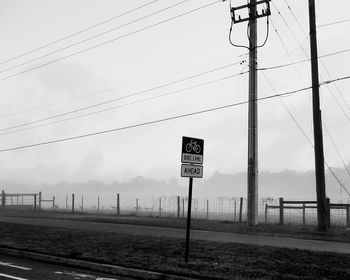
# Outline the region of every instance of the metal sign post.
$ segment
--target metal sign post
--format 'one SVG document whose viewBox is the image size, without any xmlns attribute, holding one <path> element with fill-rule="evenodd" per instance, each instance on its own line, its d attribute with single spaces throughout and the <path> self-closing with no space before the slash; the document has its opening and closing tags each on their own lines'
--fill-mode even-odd
<svg viewBox="0 0 350 280">
<path fill-rule="evenodd" d="M 189 179 L 189 186 L 188 205 L 187 220 L 186 235 L 186 239 L 185 258 L 185 262 L 188 262 L 189 247 L 190 235 L 191 214 L 191 210 L 192 194 L 193 179 L 191 176 Z"/>
<path fill-rule="evenodd" d="M 189 177 L 189 186 L 188 205 L 187 218 L 186 237 L 185 258 L 185 262 L 188 262 L 189 248 L 190 236 L 191 214 L 192 194 L 193 182 L 193 178 L 203 178 L 203 165 L 198 165 L 203 163 L 204 140 L 195 138 L 187 137 L 183 137 L 182 142 L 182 149 L 181 162 L 187 164 L 182 164 L 181 169 L 181 177 Z"/>
</svg>

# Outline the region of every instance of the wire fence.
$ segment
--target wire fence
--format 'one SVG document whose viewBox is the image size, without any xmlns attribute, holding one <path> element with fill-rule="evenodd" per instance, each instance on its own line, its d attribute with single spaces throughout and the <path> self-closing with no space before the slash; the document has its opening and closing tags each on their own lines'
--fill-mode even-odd
<svg viewBox="0 0 350 280">
<path fill-rule="evenodd" d="M 78 194 L 45 196 L 40 192 L 36 194 L 11 194 L 3 192 L 0 196 L 2 209 L 36 210 L 57 211 L 73 213 L 101 214 L 120 215 L 128 215 L 144 217 L 162 217 L 183 218 L 187 217 L 188 197 L 172 196 L 151 196 L 147 197 L 129 196 L 124 196 L 119 194 L 107 195 L 88 195 Z M 312 225 L 317 225 L 317 212 L 316 201 L 312 202 L 299 201 L 290 201 L 294 206 L 288 205 L 288 201 L 282 199 L 270 198 L 261 198 L 258 203 L 258 219 L 259 223 L 279 224 Z M 245 222 L 247 215 L 247 202 L 245 198 L 239 197 L 219 197 L 215 198 L 193 198 L 191 214 L 193 219 L 200 219 L 217 220 L 233 222 Z M 329 206 L 329 217 L 332 226 L 345 226 L 350 227 L 350 200 L 345 203 L 341 203 L 331 200 Z"/>
</svg>

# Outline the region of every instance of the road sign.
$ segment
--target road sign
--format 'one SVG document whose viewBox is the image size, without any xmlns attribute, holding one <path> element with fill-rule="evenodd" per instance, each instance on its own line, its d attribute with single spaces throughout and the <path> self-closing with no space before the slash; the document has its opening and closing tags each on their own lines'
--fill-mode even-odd
<svg viewBox="0 0 350 280">
<path fill-rule="evenodd" d="M 203 176 L 203 166 L 199 165 L 196 165 L 182 164 L 181 169 L 181 176 L 183 177 L 198 178 L 202 178 Z"/>
<path fill-rule="evenodd" d="M 182 140 L 182 151 L 181 162 L 184 163 L 202 164 L 203 162 L 204 141 L 205 140 L 195 138 L 187 137 L 183 137 Z"/>
<path fill-rule="evenodd" d="M 203 178 L 203 166 L 201 165 L 203 162 L 204 140 L 195 138 L 187 137 L 184 136 L 182 139 L 182 148 L 181 163 L 191 163 L 189 164 L 181 164 L 181 177 L 189 177 L 189 188 L 188 203 L 187 220 L 186 235 L 185 258 L 185 262 L 188 262 L 189 249 L 190 235 L 191 213 L 192 192 L 193 178 Z"/>
</svg>

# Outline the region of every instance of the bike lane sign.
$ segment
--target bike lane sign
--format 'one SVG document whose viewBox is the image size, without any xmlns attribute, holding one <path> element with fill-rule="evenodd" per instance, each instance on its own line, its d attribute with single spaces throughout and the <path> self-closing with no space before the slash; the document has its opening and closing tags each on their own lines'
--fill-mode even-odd
<svg viewBox="0 0 350 280">
<path fill-rule="evenodd" d="M 203 164 L 203 162 L 204 140 L 195 138 L 187 137 L 184 136 L 182 140 L 182 152 L 181 161 L 182 163 Z"/>
</svg>

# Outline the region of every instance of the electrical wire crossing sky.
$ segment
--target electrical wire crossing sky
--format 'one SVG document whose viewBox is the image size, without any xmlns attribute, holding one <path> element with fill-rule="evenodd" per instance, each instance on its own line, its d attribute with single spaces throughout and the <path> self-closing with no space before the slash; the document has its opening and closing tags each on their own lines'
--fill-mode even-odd
<svg viewBox="0 0 350 280">
<path fill-rule="evenodd" d="M 36 0 L 29 2 L 3 0 L 1 12 L 2 40 L 0 56 L 0 181 L 43 183 L 70 181 L 84 182 L 89 180 L 120 181 L 140 176 L 163 181 L 179 177 L 179 156 L 182 136 L 186 135 L 205 140 L 206 145 L 204 181 L 215 174 L 239 174 L 246 171 L 247 140 L 248 60 L 247 48 L 234 48 L 232 44 L 247 46 L 248 41 L 246 24 L 231 25 L 230 4 L 238 5 L 240 1 L 185 0 L 145 1 L 112 1 L 102 4 L 98 1 L 50 1 Z M 314 155 L 309 139 L 313 139 L 309 37 L 307 1 L 276 0 L 271 3 L 271 15 L 268 22 L 265 18 L 258 19 L 258 44 L 265 44 L 258 50 L 259 154 L 259 172 L 308 172 L 314 170 Z M 341 10 L 323 3 L 316 4 L 321 90 L 321 107 L 324 124 L 324 147 L 328 173 L 336 174 L 329 182 L 329 192 L 336 198 L 345 197 L 346 189 L 350 184 L 350 151 L 347 147 L 350 139 L 350 109 L 348 60 L 350 56 L 350 40 L 341 34 L 350 24 L 350 20 L 346 12 L 350 6 L 348 1 L 340 0 Z M 262 193 L 269 195 L 272 190 L 265 186 Z M 312 197 L 314 190 L 311 184 L 307 191 Z M 235 195 L 233 188 L 230 194 Z"/>
</svg>

